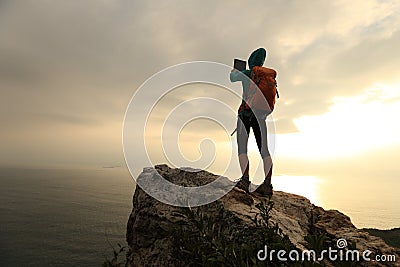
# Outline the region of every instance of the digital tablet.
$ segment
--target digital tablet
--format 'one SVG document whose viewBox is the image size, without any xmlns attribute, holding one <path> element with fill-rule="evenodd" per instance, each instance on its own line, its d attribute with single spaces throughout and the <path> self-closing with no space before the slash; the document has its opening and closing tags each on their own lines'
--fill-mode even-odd
<svg viewBox="0 0 400 267">
<path fill-rule="evenodd" d="M 242 71 L 246 69 L 246 65 L 247 65 L 246 61 L 245 61 L 238 59 L 234 59 L 234 68 L 237 70 Z"/>
</svg>

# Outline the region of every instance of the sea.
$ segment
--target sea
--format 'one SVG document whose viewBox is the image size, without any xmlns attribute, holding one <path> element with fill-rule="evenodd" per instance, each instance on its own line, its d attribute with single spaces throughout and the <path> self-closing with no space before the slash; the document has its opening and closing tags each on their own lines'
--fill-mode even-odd
<svg viewBox="0 0 400 267">
<path fill-rule="evenodd" d="M 113 255 L 113 248 L 117 248 L 119 244 L 126 246 L 125 238 L 126 226 L 132 207 L 132 200 L 135 184 L 128 171 L 122 167 L 116 168 L 97 168 L 80 170 L 52 169 L 32 169 L 0 168 L 0 266 L 101 266 L 106 258 L 111 259 Z M 304 195 L 314 203 L 327 209 L 337 209 L 351 217 L 353 223 L 359 228 L 364 227 L 387 229 L 400 226 L 400 211 L 397 192 L 393 189 L 400 183 L 395 178 L 381 186 L 383 194 L 372 187 L 357 187 L 360 191 L 355 198 L 355 186 L 339 187 L 337 181 L 331 182 L 326 178 L 322 183 L 319 177 L 291 177 L 279 176 L 274 178 L 274 189 Z"/>
<path fill-rule="evenodd" d="M 127 171 L 122 168 L 101 168 L 84 170 L 36 169 L 0 169 L 0 266 L 101 266 L 106 258 L 111 259 L 113 255 L 113 247 L 117 248 L 119 244 L 126 246 L 125 238 L 126 226 L 132 207 L 132 198 L 134 191 L 134 182 Z"/>
</svg>

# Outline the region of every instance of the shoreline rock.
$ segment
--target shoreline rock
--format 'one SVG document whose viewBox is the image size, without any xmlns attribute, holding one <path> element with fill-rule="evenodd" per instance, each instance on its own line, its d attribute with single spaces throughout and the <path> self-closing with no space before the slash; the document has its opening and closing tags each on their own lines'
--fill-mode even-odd
<svg viewBox="0 0 400 267">
<path fill-rule="evenodd" d="M 305 237 L 316 231 L 321 232 L 329 236 L 334 240 L 343 238 L 354 244 L 359 251 L 369 250 L 376 254 L 389 255 L 395 255 L 398 264 L 400 262 L 399 249 L 389 246 L 379 237 L 372 235 L 365 230 L 356 228 L 352 223 L 350 218 L 337 210 L 326 210 L 313 204 L 305 197 L 275 190 L 271 200 L 275 203 L 270 213 L 272 222 L 277 223 L 283 232 L 298 249 L 302 250 L 306 249 Z M 179 219 L 178 212 L 179 207 L 176 207 L 162 203 L 145 193 L 141 188 L 137 187 L 133 197 L 133 208 L 127 224 L 126 240 L 131 250 L 130 266 L 174 266 L 174 256 L 172 252 L 173 242 L 170 231 Z M 203 206 L 203 210 L 210 214 L 217 212 L 223 213 L 221 218 L 230 218 L 229 228 L 247 227 L 258 212 L 255 205 L 265 199 L 252 194 L 248 194 L 235 187 L 226 195 L 213 203 Z M 218 176 L 205 171 L 193 172 L 193 170 L 171 168 L 166 165 L 158 165 L 154 168 L 146 168 L 143 172 L 150 172 L 155 170 L 166 179 L 176 184 L 183 184 L 189 186 L 200 186 L 214 181 Z M 394 262 L 385 262 L 384 265 L 378 262 L 360 263 L 360 266 L 399 266 Z"/>
</svg>

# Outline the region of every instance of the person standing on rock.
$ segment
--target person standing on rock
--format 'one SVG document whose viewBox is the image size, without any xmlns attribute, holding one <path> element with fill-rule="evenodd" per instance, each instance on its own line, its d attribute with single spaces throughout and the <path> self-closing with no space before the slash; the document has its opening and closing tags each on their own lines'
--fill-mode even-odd
<svg viewBox="0 0 400 267">
<path fill-rule="evenodd" d="M 238 154 L 240 167 L 242 172 L 242 176 L 236 186 L 248 192 L 250 187 L 249 172 L 249 161 L 247 153 L 247 147 L 250 128 L 252 128 L 254 133 L 257 145 L 263 161 L 265 178 L 262 184 L 256 188 L 255 192 L 263 196 L 272 196 L 273 188 L 271 183 L 272 171 L 272 159 L 268 150 L 267 137 L 266 117 L 272 112 L 274 108 L 277 84 L 275 79 L 277 74 L 275 70 L 262 67 L 266 58 L 266 51 L 263 47 L 252 52 L 248 60 L 249 69 L 241 70 L 233 69 L 230 74 L 230 81 L 233 82 L 241 81 L 243 88 L 242 102 L 238 110 L 237 131 Z"/>
</svg>

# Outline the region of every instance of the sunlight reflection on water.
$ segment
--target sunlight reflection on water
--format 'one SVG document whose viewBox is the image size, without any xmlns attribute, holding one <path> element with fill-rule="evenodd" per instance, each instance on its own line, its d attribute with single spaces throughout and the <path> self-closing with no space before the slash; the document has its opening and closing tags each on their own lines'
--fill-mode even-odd
<svg viewBox="0 0 400 267">
<path fill-rule="evenodd" d="M 319 187 L 322 182 L 322 180 L 314 176 L 297 176 L 281 175 L 273 177 L 273 182 L 274 190 L 287 192 L 299 195 L 306 197 L 314 204 L 319 206 L 322 204 L 321 199 L 318 193 L 320 191 Z"/>
</svg>

